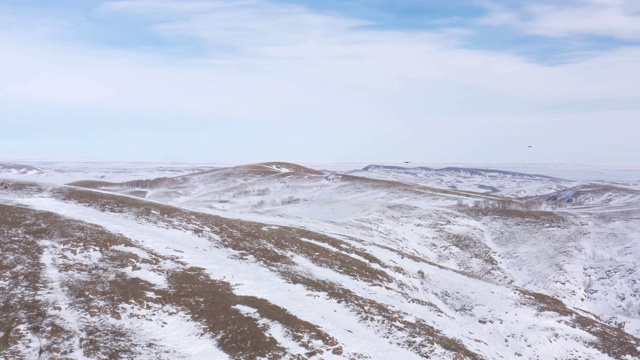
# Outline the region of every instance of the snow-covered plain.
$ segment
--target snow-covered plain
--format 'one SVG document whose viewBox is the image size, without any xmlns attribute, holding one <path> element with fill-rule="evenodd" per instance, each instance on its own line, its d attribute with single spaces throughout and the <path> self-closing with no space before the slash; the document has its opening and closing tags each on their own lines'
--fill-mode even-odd
<svg viewBox="0 0 640 360">
<path fill-rule="evenodd" d="M 233 167 L 202 164 L 91 164 L 53 163 L 24 165 L 0 164 L 0 209 L 3 213 L 0 304 L 13 313 L 0 314 L 5 325 L 0 343 L 0 356 L 21 358 L 41 354 L 63 358 L 130 358 L 257 359 L 261 358 L 322 359 L 556 359 L 637 359 L 640 352 L 640 192 L 633 177 L 604 181 L 584 181 L 589 175 L 568 178 L 473 168 L 444 168 L 373 166 L 337 171 L 328 164 L 319 170 L 288 163 L 266 163 Z M 20 258 L 29 256 L 19 242 L 31 241 L 35 255 L 29 258 L 33 266 L 19 266 Z M 11 280 L 20 276 L 33 280 L 25 285 Z"/>
</svg>

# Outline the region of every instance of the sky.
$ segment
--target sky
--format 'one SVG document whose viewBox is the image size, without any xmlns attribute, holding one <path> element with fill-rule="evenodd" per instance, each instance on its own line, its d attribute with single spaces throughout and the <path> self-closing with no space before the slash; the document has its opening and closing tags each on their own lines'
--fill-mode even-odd
<svg viewBox="0 0 640 360">
<path fill-rule="evenodd" d="M 640 163 L 640 0 L 473 1 L 392 0 L 223 0 L 11 0 L 0 0 L 0 159 L 77 158 L 134 160 L 343 161 L 487 162 L 506 163 L 567 162 L 576 163 Z"/>
</svg>

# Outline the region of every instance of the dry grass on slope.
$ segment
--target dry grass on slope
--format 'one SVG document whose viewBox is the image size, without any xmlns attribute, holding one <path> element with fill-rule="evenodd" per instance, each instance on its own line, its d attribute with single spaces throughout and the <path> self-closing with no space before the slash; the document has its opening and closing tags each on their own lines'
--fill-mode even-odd
<svg viewBox="0 0 640 360">
<path fill-rule="evenodd" d="M 307 176 L 311 175 L 320 176 L 324 175 L 322 172 L 295 164 L 280 162 L 270 162 L 257 164 L 245 165 L 229 168 L 224 168 L 204 171 L 191 174 L 172 177 L 164 177 L 149 179 L 134 180 L 118 183 L 90 180 L 83 180 L 70 183 L 67 185 L 91 189 L 103 189 L 107 190 L 120 188 L 141 189 L 152 189 L 167 188 L 187 185 L 194 179 L 199 177 L 208 176 L 227 178 L 260 177 L 277 176 L 281 177 L 296 176 Z"/>
<path fill-rule="evenodd" d="M 374 284 L 383 285 L 392 281 L 391 277 L 383 270 L 369 266 L 375 264 L 381 267 L 385 266 L 379 259 L 354 248 L 347 243 L 318 233 L 300 229 L 280 227 L 272 227 L 259 223 L 228 219 L 213 215 L 190 211 L 166 205 L 142 201 L 137 199 L 70 188 L 56 190 L 55 194 L 62 200 L 78 202 L 83 205 L 97 208 L 102 211 L 129 215 L 164 228 L 174 228 L 190 231 L 197 235 L 205 236 L 213 234 L 217 235 L 216 242 L 239 253 L 253 256 L 257 260 L 269 267 L 283 265 L 294 265 L 291 259 L 291 253 L 306 257 L 316 265 L 333 269 L 342 274 Z M 345 251 L 334 251 L 324 246 L 305 240 L 307 239 L 337 247 Z M 350 255 L 351 254 L 364 256 L 362 260 Z"/>
<path fill-rule="evenodd" d="M 242 165 L 231 169 L 245 169 L 257 172 L 264 174 L 273 174 L 279 172 L 285 171 L 290 173 L 302 175 L 325 175 L 320 171 L 296 164 L 284 162 L 266 162 L 262 163 L 247 165 Z"/>
<path fill-rule="evenodd" d="M 454 354 L 462 354 L 468 359 L 480 358 L 457 340 L 449 338 L 436 329 L 420 321 L 408 321 L 409 316 L 386 305 L 360 296 L 351 290 L 332 282 L 320 280 L 292 270 L 296 263 L 289 257 L 291 253 L 303 256 L 318 266 L 326 267 L 365 283 L 390 289 L 395 280 L 389 274 L 397 271 L 374 257 L 365 253 L 347 242 L 306 230 L 282 227 L 270 227 L 257 223 L 227 219 L 114 195 L 99 194 L 73 189 L 66 189 L 58 194 L 66 200 L 74 201 L 106 211 L 128 214 L 163 227 L 178 227 L 206 237 L 213 233 L 219 236 L 210 238 L 214 243 L 237 251 L 240 257 L 253 258 L 292 283 L 303 285 L 308 289 L 347 306 L 364 322 L 376 329 L 387 329 L 381 335 L 422 356 L 428 357 L 437 345 Z M 540 303 L 526 303 L 543 311 L 552 311 L 562 316 L 570 316 L 567 325 L 581 329 L 593 335 L 596 339 L 590 344 L 596 349 L 615 358 L 638 355 L 638 339 L 622 331 L 569 310 L 561 301 L 538 293 L 517 289 Z M 547 211 L 499 209 L 467 209 L 463 211 L 472 217 L 495 216 L 509 219 L 518 223 L 542 223 L 557 227 L 565 226 L 569 220 L 565 215 Z M 437 311 L 432 304 L 424 304 L 426 311 Z M 552 309 L 546 306 L 552 303 Z"/>
<path fill-rule="evenodd" d="M 48 337 L 48 331 L 58 327 L 56 321 L 47 316 L 48 304 L 39 298 L 39 292 L 46 287 L 46 282 L 43 278 L 43 267 L 40 261 L 42 248 L 34 238 L 43 229 L 43 225 L 39 223 L 34 219 L 28 219 L 29 210 L 0 204 L 0 355 L 6 358 L 22 356 L 14 347 L 25 342 L 27 337 L 31 336 L 41 341 Z M 49 346 L 41 348 L 35 353 L 54 352 L 64 347 L 57 344 L 66 342 L 62 333 L 58 341 L 51 341 Z M 28 224 L 28 229 L 22 226 Z"/>
<path fill-rule="evenodd" d="M 313 294 L 342 304 L 358 316 L 361 322 L 389 341 L 426 358 L 431 357 L 438 348 L 451 354 L 472 359 L 482 358 L 468 349 L 459 340 L 445 336 L 441 331 L 390 306 L 365 297 L 353 289 L 348 289 L 338 283 L 316 278 L 298 268 L 295 255 L 303 257 L 318 266 L 332 269 L 370 287 L 382 287 L 403 297 L 396 275 L 402 271 L 390 267 L 375 257 L 367 254 L 347 242 L 309 231 L 284 227 L 273 227 L 258 223 L 227 219 L 127 197 L 69 188 L 53 190 L 52 194 L 60 200 L 76 203 L 163 228 L 184 230 L 210 240 L 213 246 L 231 249 L 237 253 L 239 261 L 256 261 L 291 283 L 302 285 Z M 177 275 L 165 268 L 167 281 L 175 285 L 165 292 L 156 288 L 149 289 L 155 297 L 142 299 L 148 303 L 159 303 L 159 299 L 189 314 L 207 330 L 220 331 L 214 326 L 230 319 L 218 317 L 221 312 L 238 323 L 252 323 L 252 317 L 237 311 L 237 304 L 252 308 L 262 317 L 284 324 L 290 332 L 308 340 L 308 328 L 314 325 L 297 320 L 277 305 L 266 303 L 259 299 L 234 295 L 226 283 L 211 279 L 200 269 L 183 266 Z M 324 339 L 322 348 L 310 348 L 303 356 L 313 357 L 325 352 L 340 353 L 340 346 L 318 328 L 316 338 Z M 266 356 L 280 356 L 283 349 L 267 335 L 255 339 Z M 596 320 L 592 323 L 580 320 L 571 324 L 598 337 L 597 342 L 609 344 L 611 339 L 596 331 L 590 332 L 595 326 L 608 331 L 606 325 L 600 326 Z M 208 314 L 202 304 L 205 298 L 201 288 L 224 298 L 215 314 Z M 624 344 L 634 344 L 635 338 L 622 337 L 614 355 L 619 358 L 627 354 L 634 354 L 634 350 Z M 238 337 L 257 335 L 264 324 L 255 321 L 252 325 L 241 326 Z M 235 349 L 236 344 L 229 343 L 225 351 L 239 357 L 256 350 L 245 348 Z M 422 304 L 426 311 L 435 311 L 430 304 Z M 541 304 L 527 304 L 545 312 Z M 549 214 L 534 212 L 546 220 Z M 181 303 L 173 298 L 188 299 Z M 604 353 L 609 349 L 595 347 Z M 135 288 L 146 284 L 133 284 Z M 564 317 L 565 313 L 554 311 Z M 219 332 L 216 338 L 222 338 Z"/>
<path fill-rule="evenodd" d="M 273 227 L 258 223 L 227 219 L 217 216 L 189 211 L 173 207 L 120 196 L 69 188 L 56 190 L 56 196 L 66 201 L 76 202 L 108 212 L 128 215 L 160 227 L 179 228 L 210 239 L 216 245 L 237 251 L 239 260 L 252 258 L 292 283 L 301 285 L 332 300 L 345 305 L 382 336 L 426 358 L 438 347 L 455 354 L 463 354 L 470 359 L 480 358 L 455 339 L 448 338 L 440 331 L 419 320 L 409 321 L 410 316 L 387 305 L 359 296 L 352 291 L 332 282 L 322 281 L 293 270 L 297 264 L 291 259 L 291 254 L 303 256 L 317 266 L 330 269 L 371 286 L 384 287 L 392 292 L 395 280 L 387 273 L 403 270 L 388 267 L 385 263 L 344 241 L 306 230 L 282 227 Z M 435 305 L 408 297 L 401 293 L 408 301 L 422 305 L 428 311 L 439 311 Z"/>
<path fill-rule="evenodd" d="M 191 317 L 219 348 L 235 359 L 283 358 L 287 351 L 269 334 L 269 327 L 253 317 L 242 313 L 235 306 L 242 305 L 255 308 L 262 317 L 280 324 L 291 338 L 308 352 L 291 357 L 304 360 L 326 352 L 341 354 L 343 350 L 336 340 L 314 325 L 297 318 L 284 309 L 259 298 L 234 295 L 230 283 L 211 279 L 202 269 L 189 267 L 179 261 L 138 247 L 134 241 L 98 227 L 49 213 L 14 206 L 0 205 L 0 242 L 2 285 L 0 292 L 0 358 L 23 358 L 34 354 L 51 359 L 72 359 L 78 351 L 88 358 L 115 359 L 145 357 L 174 359 L 181 356 L 180 349 L 168 349 L 162 344 L 147 340 L 133 328 L 124 324 L 125 315 L 128 323 L 154 321 L 158 328 L 163 327 L 162 319 L 179 311 Z M 46 275 L 46 265 L 42 261 L 43 252 L 49 252 L 53 258 L 50 264 L 60 276 L 61 298 L 44 299 L 55 290 Z M 127 274 L 142 268 L 165 277 L 169 286 L 165 288 Z M 59 314 L 67 309 L 77 315 L 78 328 L 65 321 Z M 125 251 L 121 248 L 136 249 L 136 253 Z M 137 255 L 140 251 L 146 253 L 144 257 Z"/>
<path fill-rule="evenodd" d="M 284 326 L 288 335 L 308 352 L 295 356 L 299 359 L 311 358 L 329 351 L 340 356 L 344 352 L 337 340 L 314 325 L 295 317 L 285 309 L 258 297 L 235 295 L 229 283 L 210 279 L 200 268 L 188 268 L 182 271 L 168 273 L 170 291 L 162 294 L 162 299 L 173 299 L 179 307 L 187 310 L 196 320 L 205 325 L 205 331 L 218 335 L 217 339 L 219 347 L 235 359 L 255 359 L 259 358 L 280 359 L 288 355 L 286 349 L 279 345 L 275 339 L 267 335 L 268 329 L 266 325 L 257 324 L 255 319 L 242 313 L 236 306 L 242 305 L 256 310 L 260 318 L 276 322 Z M 318 341 L 323 345 L 319 347 L 313 344 Z"/>
<path fill-rule="evenodd" d="M 120 327 L 98 322 L 97 313 L 93 313 L 96 302 L 92 294 L 100 288 L 100 282 L 96 282 L 93 276 L 106 276 L 103 269 L 92 264 L 82 263 L 72 264 L 71 258 L 89 248 L 104 251 L 111 246 L 126 244 L 126 240 L 103 232 L 97 227 L 74 222 L 54 214 L 14 206 L 0 205 L 0 223 L 3 231 L 0 243 L 3 263 L 11 269 L 2 273 L 10 285 L 3 286 L 0 301 L 2 305 L 3 345 L 0 349 L 0 354 L 5 357 L 25 358 L 35 355 L 51 359 L 71 359 L 78 350 L 88 357 L 119 358 L 135 354 L 134 350 L 137 344 L 131 333 Z M 71 275 L 60 283 L 70 300 L 69 304 L 60 303 L 58 298 L 47 296 L 56 292 L 46 273 L 46 265 L 41 262 L 50 241 L 55 241 L 63 250 L 54 261 L 58 273 Z M 76 329 L 58 314 L 67 304 L 83 316 L 81 329 Z M 82 349 L 77 348 L 79 338 Z"/>
</svg>

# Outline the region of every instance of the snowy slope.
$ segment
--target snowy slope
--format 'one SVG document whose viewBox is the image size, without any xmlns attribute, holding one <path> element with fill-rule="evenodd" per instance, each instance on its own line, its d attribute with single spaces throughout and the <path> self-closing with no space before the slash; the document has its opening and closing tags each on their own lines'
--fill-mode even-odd
<svg viewBox="0 0 640 360">
<path fill-rule="evenodd" d="M 166 163 L 132 162 L 92 162 L 88 161 L 70 162 L 42 161 L 32 161 L 27 164 L 0 161 L 0 178 L 43 182 L 63 185 L 74 181 L 87 180 L 118 182 L 147 178 L 167 176 L 176 176 L 204 171 L 213 168 L 211 165 L 195 163 Z"/>
<path fill-rule="evenodd" d="M 574 208 L 580 207 L 598 209 L 609 211 L 615 208 L 626 208 L 636 206 L 640 204 L 640 189 L 635 189 L 634 187 L 614 185 L 599 183 L 588 183 L 551 193 L 535 197 L 533 199 L 543 200 L 547 202 L 551 202 L 572 204 Z"/>
<path fill-rule="evenodd" d="M 344 174 L 327 174 L 293 164 L 267 163 L 205 171 L 145 181 L 108 182 L 82 181 L 71 187 L 9 181 L 0 191 L 2 270 L 0 300 L 9 311 L 1 312 L 4 334 L 0 346 L 2 356 L 30 357 L 38 352 L 65 357 L 256 359 L 260 358 L 481 359 L 569 359 L 634 359 L 640 357 L 640 290 L 636 271 L 640 257 L 639 219 L 634 198 L 616 202 L 595 202 L 589 207 L 566 204 L 553 211 L 543 211 L 545 199 L 512 200 L 494 195 L 421 185 L 399 178 L 382 180 Z"/>
<path fill-rule="evenodd" d="M 181 185 L 149 190 L 148 199 L 239 218 L 245 218 L 291 226 L 299 226 L 340 236 L 364 238 L 381 245 L 397 248 L 427 260 L 495 282 L 523 285 L 541 283 L 534 289 L 560 298 L 608 319 L 610 323 L 628 327 L 637 337 L 640 300 L 635 272 L 640 256 L 637 217 L 633 216 L 640 207 L 640 199 L 636 190 L 601 184 L 586 184 L 521 201 L 534 201 L 532 207 L 504 201 L 496 196 L 418 186 L 412 183 L 385 181 L 336 174 L 327 176 L 306 171 L 280 171 L 255 166 L 230 168 L 180 178 Z M 623 252 L 616 255 L 616 248 L 604 248 L 614 260 L 607 265 L 595 258 L 585 264 L 577 260 L 601 247 L 602 239 L 619 238 Z M 500 207 L 539 208 L 549 209 L 546 203 L 564 205 L 556 212 L 510 211 Z M 611 267 L 629 269 L 615 274 L 620 275 L 619 287 L 610 287 Z M 627 311 L 613 310 L 609 298 L 625 298 Z M 527 276 L 507 264 L 512 261 L 531 264 Z M 517 178 L 538 179 L 544 183 L 557 180 L 541 176 L 520 174 Z M 593 291 L 593 281 L 603 289 L 596 295 L 584 296 L 585 292 Z M 599 220 L 614 212 L 615 225 Z M 482 208 L 486 203 L 502 205 L 480 211 L 473 206 Z M 496 172 L 497 176 L 513 177 L 512 173 Z M 508 242 L 499 243 L 506 232 L 510 237 Z M 574 194 L 577 201 L 568 201 L 567 194 Z M 589 273 L 575 269 L 595 267 Z M 531 253 L 542 252 L 531 262 Z M 525 241 L 531 243 L 532 249 L 524 245 Z M 538 248 L 539 243 L 549 244 Z"/>
<path fill-rule="evenodd" d="M 576 183 L 571 181 L 542 175 L 534 175 L 508 171 L 485 169 L 450 167 L 436 169 L 425 167 L 410 168 L 394 166 L 369 165 L 358 171 L 351 171 L 350 174 L 374 179 L 393 180 L 441 188 L 445 188 L 495 194 L 516 198 L 544 194 L 564 189 Z"/>
</svg>

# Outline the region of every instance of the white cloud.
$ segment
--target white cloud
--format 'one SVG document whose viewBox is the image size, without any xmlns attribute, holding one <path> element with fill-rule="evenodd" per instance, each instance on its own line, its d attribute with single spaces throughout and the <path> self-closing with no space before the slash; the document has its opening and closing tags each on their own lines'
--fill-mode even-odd
<svg viewBox="0 0 640 360">
<path fill-rule="evenodd" d="M 503 25 L 514 26 L 530 34 L 554 37 L 564 37 L 580 35 L 599 36 L 631 41 L 640 40 L 640 14 L 638 2 L 634 0 L 575 0 L 566 2 L 537 4 L 533 3 L 519 8 L 511 8 L 495 3 L 485 4 L 490 13 L 479 22 L 490 25 Z"/>
<path fill-rule="evenodd" d="M 207 129 L 210 122 L 231 122 L 259 128 L 275 127 L 270 135 L 283 141 L 283 134 L 300 137 L 304 128 L 319 136 L 343 131 L 340 139 L 389 136 L 388 146 L 377 146 L 362 139 L 351 145 L 375 156 L 403 150 L 414 152 L 428 141 L 431 146 L 445 148 L 453 155 L 440 160 L 455 160 L 456 146 L 453 142 L 462 139 L 471 146 L 490 148 L 487 141 L 508 146 L 518 139 L 529 142 L 520 125 L 530 127 L 537 121 L 545 128 L 552 128 L 554 122 L 575 121 L 581 117 L 580 103 L 596 101 L 603 106 L 593 111 L 584 127 L 557 126 L 565 131 L 573 129 L 575 138 L 609 130 L 606 141 L 612 141 L 614 130 L 602 126 L 612 114 L 606 102 L 640 95 L 640 49 L 631 47 L 594 55 L 578 62 L 554 66 L 544 66 L 507 53 L 465 49 L 450 32 L 365 30 L 363 20 L 313 11 L 299 6 L 283 5 L 262 1 L 224 2 L 185 1 L 127 1 L 107 2 L 100 9 L 101 16 L 129 14 L 143 17 L 149 27 L 165 36 L 198 39 L 205 48 L 204 55 L 181 57 L 160 51 L 100 47 L 84 42 L 53 39 L 45 33 L 29 31 L 32 20 L 11 15 L 20 32 L 0 30 L 0 80 L 0 102 L 26 103 L 36 107 L 65 106 L 90 119 L 92 113 L 116 111 L 132 114 L 124 122 L 141 113 L 147 118 L 190 120 L 194 128 Z M 624 112 L 622 127 L 640 113 L 638 108 Z M 567 115 L 558 114 L 558 103 L 579 104 L 562 108 Z M 221 44 L 233 45 L 234 51 L 219 53 Z M 562 146 L 548 141 L 551 150 Z M 65 123 L 63 118 L 46 120 Z M 557 133 L 549 139 L 562 139 Z M 567 145 L 578 141 L 567 138 Z"/>
<path fill-rule="evenodd" d="M 430 111 L 441 114 L 468 106 L 470 112 L 475 111 L 473 97 L 486 99 L 485 111 L 497 110 L 505 102 L 524 104 L 526 109 L 550 102 L 618 98 L 640 93 L 640 48 L 624 48 L 595 56 L 580 62 L 551 67 L 540 65 L 506 53 L 464 49 L 452 38 L 431 32 L 374 31 L 359 29 L 360 20 L 315 13 L 301 7 L 260 2 L 120 1 L 105 4 L 103 9 L 140 12 L 157 16 L 162 12 L 162 19 L 150 24 L 178 34 L 232 43 L 241 50 L 219 57 L 214 45 L 205 57 L 179 60 L 161 53 L 132 50 L 107 50 L 86 45 L 57 42 L 46 38 L 19 38 L 5 33 L 0 39 L 4 52 L 0 62 L 3 82 L 0 86 L 0 96 L 105 106 L 121 106 L 148 110 L 186 112 L 232 117 L 279 119 L 309 117 L 309 109 L 319 117 L 337 117 L 346 111 L 361 119 L 382 118 L 379 114 L 393 114 L 401 107 L 410 106 L 415 115 Z M 183 6 L 183 13 L 177 17 L 171 14 Z"/>
<path fill-rule="evenodd" d="M 117 11 L 129 13 L 134 13 L 151 16 L 165 16 L 169 14 L 176 15 L 184 14 L 191 15 L 208 12 L 237 7 L 251 6 L 259 3 L 261 0 L 224 0 L 220 1 L 212 0 L 204 1 L 154 0 L 126 0 L 122 1 L 108 1 L 102 4 L 99 8 L 105 11 Z"/>
<path fill-rule="evenodd" d="M 311 11 L 301 6 L 286 4 L 276 4 L 265 1 L 182 1 L 168 0 L 160 1 L 138 0 L 106 2 L 100 9 L 106 12 L 133 13 L 156 19 L 153 28 L 159 33 L 166 36 L 185 36 L 199 39 L 208 43 L 246 49 L 247 46 L 294 45 L 332 36 L 339 36 L 350 29 L 369 24 L 371 22 L 346 17 L 335 14 L 325 14 Z"/>
</svg>

